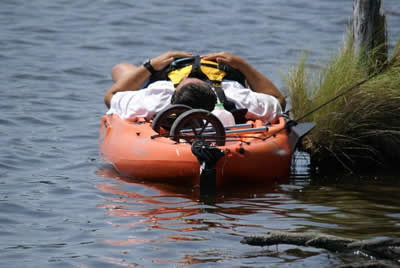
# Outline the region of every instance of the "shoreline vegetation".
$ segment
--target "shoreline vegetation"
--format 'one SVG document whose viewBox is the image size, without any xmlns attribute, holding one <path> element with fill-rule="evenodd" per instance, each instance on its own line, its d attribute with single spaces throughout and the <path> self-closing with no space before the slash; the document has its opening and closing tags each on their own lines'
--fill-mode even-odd
<svg viewBox="0 0 400 268">
<path fill-rule="evenodd" d="M 311 164 L 311 174 L 328 175 L 339 175 L 347 182 L 346 173 L 383 173 L 397 168 L 397 162 L 400 157 L 400 35 L 389 57 L 385 17 L 381 12 L 381 0 L 353 0 L 353 27 L 348 31 L 346 40 L 338 52 L 326 62 L 318 72 L 311 73 L 307 67 L 307 53 L 303 54 L 297 65 L 290 70 L 284 79 L 289 90 L 290 118 L 297 122 L 316 122 L 316 127 L 301 140 L 298 150 L 309 153 Z M 260 247 L 284 244 L 301 247 L 313 247 L 327 250 L 337 255 L 344 263 L 336 266 L 341 268 L 382 267 L 400 267 L 400 238 L 378 237 L 361 240 L 314 232 L 297 232 L 271 231 L 264 235 L 243 237 L 241 243 Z M 321 176 L 314 176 L 314 181 Z"/>
<path fill-rule="evenodd" d="M 371 171 L 395 168 L 400 154 L 400 36 L 390 56 L 385 55 L 383 60 L 382 51 L 387 51 L 386 43 L 380 44 L 370 50 L 354 48 L 353 30 L 349 30 L 347 39 L 337 55 L 328 60 L 318 74 L 312 73 L 306 68 L 307 58 L 307 53 L 303 54 L 296 67 L 292 68 L 284 79 L 289 90 L 289 96 L 292 107 L 290 114 L 291 118 L 296 120 L 319 106 L 342 94 L 344 94 L 299 122 L 315 122 L 316 126 L 301 142 L 299 149 L 310 154 L 312 171 L 321 173 Z M 361 82 L 359 87 L 351 88 Z"/>
</svg>

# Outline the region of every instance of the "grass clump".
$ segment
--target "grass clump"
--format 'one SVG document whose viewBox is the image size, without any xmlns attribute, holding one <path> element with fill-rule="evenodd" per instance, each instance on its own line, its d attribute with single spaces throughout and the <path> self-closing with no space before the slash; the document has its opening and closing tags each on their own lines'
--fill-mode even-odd
<svg viewBox="0 0 400 268">
<path fill-rule="evenodd" d="M 301 145 L 302 149 L 310 153 L 313 166 L 325 170 L 342 168 L 352 171 L 366 167 L 389 167 L 400 157 L 400 38 L 391 56 L 383 65 L 377 65 L 372 61 L 374 52 L 355 54 L 353 48 L 353 40 L 349 37 L 343 47 L 335 57 L 331 58 L 318 75 L 309 74 L 306 67 L 307 55 L 302 56 L 297 66 L 291 70 L 285 78 L 289 92 L 289 97 L 292 105 L 291 116 L 295 120 L 351 88 L 358 83 L 367 80 L 363 84 L 352 89 L 342 96 L 313 113 L 302 121 L 312 121 L 316 122 L 316 128 L 304 138 Z"/>
</svg>

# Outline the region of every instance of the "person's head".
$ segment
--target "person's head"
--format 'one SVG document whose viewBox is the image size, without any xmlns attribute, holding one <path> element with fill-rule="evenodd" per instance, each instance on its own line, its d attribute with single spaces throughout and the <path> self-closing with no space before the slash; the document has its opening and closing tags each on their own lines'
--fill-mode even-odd
<svg viewBox="0 0 400 268">
<path fill-rule="evenodd" d="M 176 88 L 174 93 L 171 99 L 171 104 L 184 104 L 189 106 L 193 108 L 198 108 L 207 110 L 212 111 L 217 101 L 216 95 L 211 87 L 205 82 L 199 79 L 195 78 L 184 78 L 179 84 Z"/>
</svg>

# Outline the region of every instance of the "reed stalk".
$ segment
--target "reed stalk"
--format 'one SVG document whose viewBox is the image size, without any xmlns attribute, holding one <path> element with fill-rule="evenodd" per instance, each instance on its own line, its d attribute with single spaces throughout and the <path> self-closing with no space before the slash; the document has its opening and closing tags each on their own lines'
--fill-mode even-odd
<svg viewBox="0 0 400 268">
<path fill-rule="evenodd" d="M 400 38 L 397 43 L 390 58 L 383 64 L 375 64 L 373 52 L 355 54 L 351 34 L 347 40 L 337 54 L 327 62 L 317 75 L 308 73 L 306 66 L 307 60 L 307 53 L 301 57 L 297 66 L 291 69 L 285 79 L 289 92 L 289 96 L 292 107 L 291 116 L 294 119 L 298 118 L 353 86 L 361 81 L 368 79 L 366 82 L 312 114 L 302 121 L 316 121 L 316 128 L 302 140 L 301 148 L 310 153 L 313 166 L 328 170 L 343 168 L 349 171 L 354 171 L 365 166 L 374 167 L 390 166 L 400 157 Z M 370 79 L 371 74 L 375 76 Z"/>
</svg>

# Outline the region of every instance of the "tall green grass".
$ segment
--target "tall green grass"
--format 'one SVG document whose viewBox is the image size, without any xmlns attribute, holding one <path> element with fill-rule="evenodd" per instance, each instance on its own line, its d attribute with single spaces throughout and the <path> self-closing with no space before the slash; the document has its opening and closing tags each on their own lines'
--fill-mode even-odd
<svg viewBox="0 0 400 268">
<path fill-rule="evenodd" d="M 371 167 L 387 167 L 400 157 L 400 38 L 391 56 L 382 66 L 374 63 L 374 52 L 355 54 L 353 48 L 353 40 L 349 37 L 338 53 L 327 62 L 318 74 L 310 73 L 307 68 L 307 53 L 302 56 L 297 66 L 290 70 L 285 79 L 289 92 L 289 96 L 292 107 L 291 118 L 296 119 L 344 92 L 361 81 L 368 80 L 360 86 L 353 89 L 317 111 L 301 121 L 316 121 L 316 128 L 304 138 L 301 145 L 304 150 L 310 153 L 313 165 L 328 170 L 342 168 L 353 171 L 366 166 Z"/>
</svg>

